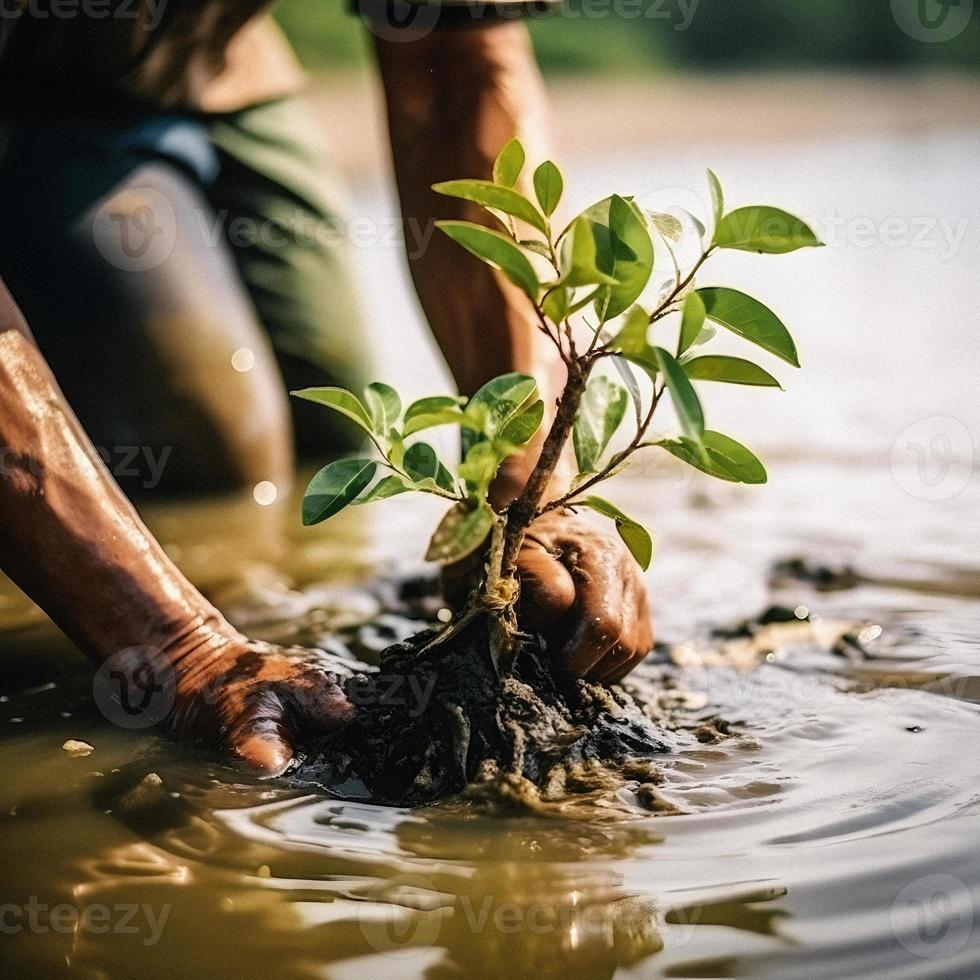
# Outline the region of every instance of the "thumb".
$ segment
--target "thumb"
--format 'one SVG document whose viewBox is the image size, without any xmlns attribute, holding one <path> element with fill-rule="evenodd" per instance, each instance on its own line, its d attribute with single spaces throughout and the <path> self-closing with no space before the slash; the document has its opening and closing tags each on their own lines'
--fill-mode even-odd
<svg viewBox="0 0 980 980">
<path fill-rule="evenodd" d="M 538 542 L 532 540 L 526 542 L 519 555 L 517 563 L 521 586 L 519 617 L 522 627 L 532 630 L 541 630 L 553 624 L 568 612 L 576 600 L 575 584 L 567 568 Z"/>
</svg>

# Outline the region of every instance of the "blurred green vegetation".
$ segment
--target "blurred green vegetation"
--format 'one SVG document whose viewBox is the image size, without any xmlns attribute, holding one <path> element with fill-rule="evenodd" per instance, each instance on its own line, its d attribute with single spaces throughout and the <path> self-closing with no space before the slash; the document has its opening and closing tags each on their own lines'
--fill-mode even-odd
<svg viewBox="0 0 980 980">
<path fill-rule="evenodd" d="M 848 67 L 980 67 L 980 10 L 974 13 L 967 27 L 957 37 L 937 43 L 923 43 L 901 30 L 892 14 L 890 0 L 570 0 L 563 13 L 528 19 L 540 61 L 545 72 L 571 74 L 596 73 L 623 74 L 660 68 L 733 69 Z M 345 70 L 362 66 L 366 60 L 365 32 L 358 19 L 347 12 L 345 0 L 280 0 L 276 15 L 306 65 L 316 70 Z M 944 4 L 956 9 L 957 0 L 904 0 L 925 3 L 927 14 L 941 16 Z"/>
</svg>

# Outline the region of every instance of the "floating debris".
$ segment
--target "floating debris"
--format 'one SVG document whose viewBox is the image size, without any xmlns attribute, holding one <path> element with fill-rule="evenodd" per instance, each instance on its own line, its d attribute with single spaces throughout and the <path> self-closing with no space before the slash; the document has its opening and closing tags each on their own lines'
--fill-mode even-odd
<svg viewBox="0 0 980 980">
<path fill-rule="evenodd" d="M 85 757 L 91 754 L 95 751 L 94 746 L 81 740 L 69 739 L 62 744 L 62 749 L 68 753 L 72 758 L 80 758 Z"/>
</svg>

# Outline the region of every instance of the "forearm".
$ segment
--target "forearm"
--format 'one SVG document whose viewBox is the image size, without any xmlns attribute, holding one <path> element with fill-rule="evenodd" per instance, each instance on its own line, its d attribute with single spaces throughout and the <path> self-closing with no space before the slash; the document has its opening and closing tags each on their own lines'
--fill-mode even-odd
<svg viewBox="0 0 980 980">
<path fill-rule="evenodd" d="M 438 218 L 458 218 L 492 224 L 494 220 L 479 207 L 433 193 L 431 184 L 461 177 L 491 179 L 494 157 L 511 137 L 520 136 L 534 161 L 545 158 L 539 139 L 545 128 L 543 88 L 525 28 L 516 23 L 457 29 L 437 29 L 416 40 L 375 41 L 386 96 L 395 170 L 408 240 L 421 243 L 408 252 L 411 273 L 426 316 L 462 393 L 469 394 L 490 378 L 513 370 L 536 376 L 550 417 L 564 380 L 564 368 L 554 348 L 538 329 L 537 318 L 528 298 L 501 275 L 469 255 L 433 227 Z M 503 480 L 520 485 L 534 461 L 536 445 L 522 457 L 515 458 Z"/>
<path fill-rule="evenodd" d="M 0 282 L 0 565 L 92 659 L 101 661 L 124 649 L 144 648 L 176 660 L 236 633 L 184 577 L 150 534 L 113 481 L 73 415 L 10 296 Z"/>
</svg>

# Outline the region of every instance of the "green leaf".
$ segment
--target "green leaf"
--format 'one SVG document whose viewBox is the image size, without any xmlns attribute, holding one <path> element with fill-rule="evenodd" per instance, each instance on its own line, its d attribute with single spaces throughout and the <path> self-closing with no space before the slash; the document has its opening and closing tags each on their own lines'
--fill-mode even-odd
<svg viewBox="0 0 980 980">
<path fill-rule="evenodd" d="M 455 488 L 453 478 L 448 469 L 439 461 L 435 451 L 432 446 L 424 442 L 416 442 L 407 449 L 405 455 L 402 467 L 415 483 L 423 484 L 428 480 L 433 481 L 435 485 L 449 492 L 453 492 Z"/>
<path fill-rule="evenodd" d="M 491 439 L 499 435 L 508 422 L 532 399 L 538 388 L 534 378 L 516 372 L 512 372 L 493 379 L 482 386 L 474 395 L 464 410 L 465 415 L 474 422 L 476 427 Z"/>
<path fill-rule="evenodd" d="M 365 399 L 375 433 L 386 437 L 388 432 L 397 424 L 401 411 L 401 401 L 397 392 L 388 385 L 379 382 L 375 382 L 368 385 L 365 391 Z"/>
<path fill-rule="evenodd" d="M 682 428 L 686 435 L 695 441 L 699 441 L 704 431 L 704 421 L 702 409 L 698 398 L 683 369 L 671 354 L 658 346 L 655 350 L 655 355 L 671 397 Z"/>
<path fill-rule="evenodd" d="M 735 357 L 716 355 L 707 355 L 691 359 L 682 366 L 690 380 L 699 380 L 714 381 L 745 385 L 771 387 L 781 387 L 779 381 L 761 367 L 749 361 Z"/>
<path fill-rule="evenodd" d="M 542 309 L 545 315 L 554 323 L 559 324 L 568 315 L 571 298 L 571 290 L 562 286 L 559 286 L 550 290 L 545 297 L 542 304 Z"/>
<path fill-rule="evenodd" d="M 706 314 L 704 302 L 697 292 L 692 292 L 686 296 L 682 309 L 682 318 L 677 353 L 678 358 L 686 352 L 697 340 L 704 325 Z"/>
<path fill-rule="evenodd" d="M 451 396 L 434 396 L 420 399 L 412 403 L 406 411 L 404 419 L 404 433 L 406 437 L 428 428 L 446 424 L 461 424 L 463 414 L 459 398 Z"/>
<path fill-rule="evenodd" d="M 641 353 L 648 349 L 647 336 L 650 325 L 650 315 L 639 306 L 634 306 L 629 312 L 619 331 L 611 342 L 613 347 L 617 348 L 625 353 Z"/>
<path fill-rule="evenodd" d="M 580 216 L 572 225 L 562 244 L 560 263 L 562 271 L 561 284 L 568 287 L 577 287 L 591 285 L 614 285 L 618 283 L 614 277 L 600 270 L 597 264 L 597 249 L 594 223 Z"/>
<path fill-rule="evenodd" d="M 724 210 L 724 196 L 721 184 L 715 173 L 711 169 L 707 169 L 707 176 L 711 196 L 715 228 L 717 229 L 722 222 Z"/>
<path fill-rule="evenodd" d="M 540 399 L 505 425 L 500 434 L 500 439 L 507 447 L 509 456 L 511 448 L 516 449 L 523 446 L 531 440 L 540 427 L 544 412 L 544 403 Z"/>
<path fill-rule="evenodd" d="M 590 380 L 582 397 L 573 427 L 573 444 L 579 472 L 584 473 L 592 471 L 625 415 L 629 397 L 626 389 L 605 377 L 597 377 Z"/>
<path fill-rule="evenodd" d="M 493 166 L 493 178 L 495 182 L 505 187 L 512 187 L 516 184 L 525 163 L 525 151 L 520 141 L 515 136 L 501 150 Z"/>
<path fill-rule="evenodd" d="M 700 444 L 685 438 L 677 440 L 663 440 L 656 443 L 676 457 L 699 470 L 722 480 L 756 485 L 767 483 L 767 475 L 764 466 L 752 452 L 731 438 L 710 430 L 705 430 Z"/>
<path fill-rule="evenodd" d="M 317 524 L 336 514 L 355 499 L 374 477 L 377 467 L 376 460 L 354 459 L 337 460 L 324 467 L 312 479 L 304 495 L 302 506 L 302 523 L 306 526 Z"/>
<path fill-rule="evenodd" d="M 637 300 L 648 283 L 654 264 L 654 252 L 652 240 L 642 213 L 635 203 L 614 195 L 589 208 L 584 214 L 593 224 L 593 231 L 597 246 L 599 269 L 614 278 L 618 282 L 601 291 L 596 301 L 597 311 L 606 303 L 603 315 L 605 320 L 612 319 L 624 312 Z"/>
<path fill-rule="evenodd" d="M 387 456 L 390 462 L 396 466 L 401 466 L 405 453 L 405 445 L 404 440 L 400 433 L 394 427 L 388 431 L 387 435 L 388 449 Z"/>
<path fill-rule="evenodd" d="M 705 306 L 707 318 L 768 351 L 795 367 L 800 367 L 797 351 L 792 338 L 784 325 L 770 309 L 757 300 L 739 291 L 724 287 L 705 287 L 696 291 Z"/>
<path fill-rule="evenodd" d="M 373 433 L 372 421 L 367 409 L 355 395 L 345 389 L 334 387 L 314 387 L 290 392 L 292 395 L 333 409 L 356 423 L 368 433 Z"/>
<path fill-rule="evenodd" d="M 534 205 L 520 193 L 508 187 L 487 181 L 477 180 L 456 180 L 434 184 L 432 189 L 446 196 L 468 200 L 487 208 L 491 208 L 513 216 L 531 225 L 543 233 L 547 235 L 547 222 Z"/>
<path fill-rule="evenodd" d="M 735 249 L 770 254 L 783 254 L 805 247 L 823 246 L 810 227 L 800 219 L 777 208 L 765 206 L 751 206 L 737 209 L 723 218 L 715 230 L 714 243 L 721 248 Z"/>
<path fill-rule="evenodd" d="M 459 467 L 459 475 L 478 496 L 483 494 L 495 476 L 502 460 L 501 456 L 492 443 L 484 441 L 470 447 Z"/>
<path fill-rule="evenodd" d="M 414 489 L 398 475 L 388 475 L 375 484 L 368 492 L 351 502 L 356 505 L 361 505 L 389 498 L 407 491 Z"/>
<path fill-rule="evenodd" d="M 442 563 L 451 563 L 462 559 L 480 547 L 493 527 L 495 516 L 488 504 L 482 503 L 474 508 L 462 502 L 453 506 L 442 519 L 431 540 L 426 555 L 426 560 Z"/>
<path fill-rule="evenodd" d="M 482 260 L 499 269 L 536 303 L 539 286 L 536 274 L 528 259 L 516 244 L 506 236 L 478 224 L 461 221 L 437 221 L 435 225 L 456 242 Z"/>
<path fill-rule="evenodd" d="M 614 520 L 617 531 L 636 561 L 644 571 L 648 569 L 652 558 L 653 546 L 651 535 L 644 527 L 626 515 L 612 504 L 600 497 L 590 496 L 577 503 Z"/>
<path fill-rule="evenodd" d="M 534 171 L 533 180 L 536 197 L 543 212 L 550 217 L 556 209 L 560 201 L 563 191 L 563 178 L 557 166 L 551 160 L 546 160 Z"/>
</svg>

